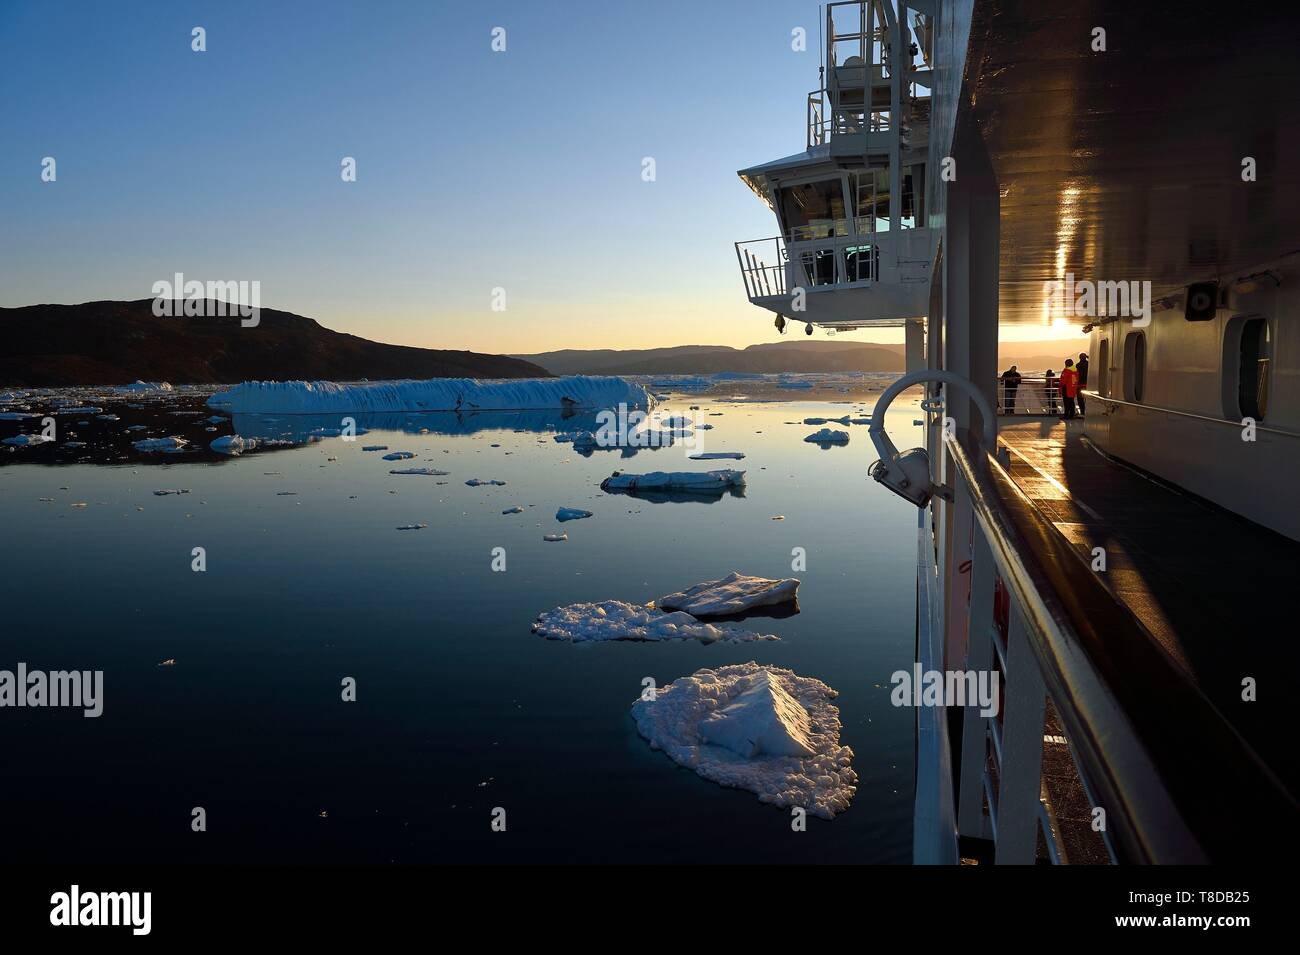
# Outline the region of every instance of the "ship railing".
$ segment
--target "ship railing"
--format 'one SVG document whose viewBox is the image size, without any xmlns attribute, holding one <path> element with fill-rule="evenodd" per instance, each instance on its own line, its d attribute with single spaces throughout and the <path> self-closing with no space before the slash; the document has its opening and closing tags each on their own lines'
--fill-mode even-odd
<svg viewBox="0 0 1300 955">
<path fill-rule="evenodd" d="M 1060 415 L 1064 411 L 1063 398 L 1058 378 L 1048 379 L 1044 376 L 1023 375 L 1018 385 L 1010 386 L 1001 378 L 997 378 L 997 411 L 999 415 L 1048 416 Z"/>
<path fill-rule="evenodd" d="M 786 294 L 788 258 L 787 246 L 782 236 L 734 243 L 747 295 L 750 300 Z"/>
<path fill-rule="evenodd" d="M 808 93 L 806 120 L 807 131 L 806 148 L 810 149 L 828 142 L 830 133 L 830 123 L 826 115 L 826 88 Z"/>
<path fill-rule="evenodd" d="M 1017 485 L 995 453 L 977 446 L 966 431 L 944 429 L 944 479 L 952 499 L 941 522 L 935 503 L 923 511 L 922 582 L 944 609 L 918 625 L 918 660 L 940 671 L 999 672 L 1002 694 L 996 715 L 982 715 L 979 703 L 966 702 L 949 752 L 946 714 L 918 714 L 918 742 L 941 754 L 936 801 L 916 817 L 936 820 L 932 844 L 916 843 L 918 861 L 957 861 L 963 837 L 992 843 L 994 862 L 1037 862 L 1041 839 L 1051 862 L 1077 861 L 1078 833 L 1105 846 L 1100 862 L 1185 863 L 1240 860 L 1267 850 L 1259 842 L 1278 821 L 1295 819 L 1296 802 L 1196 686 Z M 1067 745 L 1086 805 L 1065 819 L 1050 789 L 1044 758 L 1045 745 Z M 932 548 L 946 538 L 952 575 L 945 594 Z M 1061 728 L 1045 740 L 1049 712 Z M 954 626 L 965 622 L 964 640 L 954 641 Z M 943 820 L 955 820 L 956 831 L 944 828 Z"/>
</svg>

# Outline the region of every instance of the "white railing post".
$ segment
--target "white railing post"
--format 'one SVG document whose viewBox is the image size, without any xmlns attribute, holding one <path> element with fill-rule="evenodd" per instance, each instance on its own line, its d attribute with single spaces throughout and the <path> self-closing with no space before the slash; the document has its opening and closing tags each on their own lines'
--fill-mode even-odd
<svg viewBox="0 0 1300 955">
<path fill-rule="evenodd" d="M 1002 730 L 1002 752 L 998 789 L 998 815 L 995 860 L 996 864 L 1033 864 L 1036 858 L 1041 794 L 1043 733 L 1046 690 L 1029 639 L 1020 609 L 1013 601 L 1009 617 Z"/>
<path fill-rule="evenodd" d="M 992 837 L 988 819 L 983 810 L 982 778 L 986 768 L 988 739 L 987 717 L 981 715 L 978 701 L 968 701 L 964 714 L 961 747 L 958 818 L 958 830 L 961 835 L 984 839 Z M 993 666 L 992 651 L 992 629 L 994 625 L 995 571 L 992 554 L 983 529 L 976 520 L 973 531 L 967 667 L 977 673 L 990 672 Z"/>
</svg>

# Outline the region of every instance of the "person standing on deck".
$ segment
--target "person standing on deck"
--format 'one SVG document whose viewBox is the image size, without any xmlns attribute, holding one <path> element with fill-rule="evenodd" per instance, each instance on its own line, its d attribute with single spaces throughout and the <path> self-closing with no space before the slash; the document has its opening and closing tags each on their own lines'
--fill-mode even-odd
<svg viewBox="0 0 1300 955">
<path fill-rule="evenodd" d="M 1045 374 L 1044 392 L 1046 405 L 1046 413 L 1050 415 L 1057 413 L 1057 380 L 1052 369 L 1048 368 Z"/>
<path fill-rule="evenodd" d="M 1080 353 L 1076 367 L 1078 372 L 1078 394 L 1077 398 L 1079 415 L 1082 417 L 1085 416 L 1085 401 L 1084 390 L 1088 384 L 1088 379 L 1089 359 L 1087 353 Z"/>
<path fill-rule="evenodd" d="M 1060 377 L 1060 384 L 1063 395 L 1064 405 L 1064 412 L 1061 420 L 1072 420 L 1076 415 L 1075 402 L 1078 394 L 1079 380 L 1079 373 L 1074 367 L 1074 360 L 1067 359 Z"/>
<path fill-rule="evenodd" d="M 1016 395 L 1022 377 L 1018 372 L 1016 365 L 1012 365 L 1009 370 L 1002 374 L 1001 379 L 1003 386 L 1003 414 L 1015 415 Z"/>
</svg>

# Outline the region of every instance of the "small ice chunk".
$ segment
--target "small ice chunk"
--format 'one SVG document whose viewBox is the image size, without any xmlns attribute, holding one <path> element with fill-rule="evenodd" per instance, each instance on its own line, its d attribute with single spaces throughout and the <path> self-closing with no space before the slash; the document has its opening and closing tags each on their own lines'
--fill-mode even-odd
<svg viewBox="0 0 1300 955">
<path fill-rule="evenodd" d="M 364 452 L 371 452 L 384 451 L 388 450 L 388 445 L 369 445 L 367 446 L 363 446 L 361 450 Z"/>
<path fill-rule="evenodd" d="M 54 439 L 41 434 L 21 434 L 3 439 L 0 443 L 16 446 L 30 446 L 37 445 L 53 441 Z"/>
<path fill-rule="evenodd" d="M 505 508 L 502 512 L 503 515 L 520 513 L 523 513 L 524 509 L 522 506 L 517 505 L 506 509 Z"/>
<path fill-rule="evenodd" d="M 684 591 L 660 597 L 655 603 L 660 609 L 685 611 L 697 617 L 717 616 L 741 613 L 757 607 L 785 604 L 797 600 L 799 579 L 770 579 L 746 576 L 733 572 L 720 579 L 703 582 Z"/>
<path fill-rule="evenodd" d="M 502 480 L 492 479 L 475 479 L 466 480 L 465 484 L 472 487 L 487 486 L 504 486 L 507 482 Z"/>
<path fill-rule="evenodd" d="M 235 434 L 220 437 L 212 441 L 209 446 L 214 452 L 236 456 L 246 451 L 251 451 L 258 446 L 259 440 L 255 438 L 246 438 Z"/>
<path fill-rule="evenodd" d="M 178 495 L 190 493 L 190 489 L 158 489 L 153 492 L 156 496 Z"/>
<path fill-rule="evenodd" d="M 741 452 L 703 452 L 689 455 L 689 460 L 710 460 L 731 459 L 740 460 L 746 457 L 745 453 Z"/>
<path fill-rule="evenodd" d="M 423 529 L 429 526 L 425 523 L 416 523 L 414 524 L 400 525 L 395 528 L 399 530 L 410 530 Z"/>
<path fill-rule="evenodd" d="M 803 423 L 806 425 L 824 425 L 830 423 L 836 423 L 846 425 L 850 425 L 850 418 L 848 415 L 838 418 L 809 417 L 804 419 Z"/>
<path fill-rule="evenodd" d="M 580 519 L 589 518 L 593 516 L 592 512 L 583 509 L 562 507 L 557 510 L 556 517 L 557 521 L 563 522 Z"/>
<path fill-rule="evenodd" d="M 846 444 L 850 441 L 848 432 L 826 428 L 822 429 L 808 436 L 804 440 L 807 442 L 823 444 Z"/>
<path fill-rule="evenodd" d="M 415 468 L 395 469 L 391 469 L 389 473 L 395 475 L 414 475 L 437 476 L 445 476 L 451 472 L 425 467 L 413 467 Z"/>
<path fill-rule="evenodd" d="M 544 542 L 562 542 L 568 540 L 567 533 L 559 533 L 557 534 L 546 534 L 542 537 Z"/>
<path fill-rule="evenodd" d="M 383 455 L 382 459 L 390 461 L 410 459 L 415 457 L 414 452 L 404 451 L 396 451 Z"/>
<path fill-rule="evenodd" d="M 185 439 L 174 436 L 159 438 L 148 438 L 133 442 L 133 446 L 136 450 L 144 452 L 165 451 L 173 451 L 182 449 L 190 443 Z"/>
</svg>

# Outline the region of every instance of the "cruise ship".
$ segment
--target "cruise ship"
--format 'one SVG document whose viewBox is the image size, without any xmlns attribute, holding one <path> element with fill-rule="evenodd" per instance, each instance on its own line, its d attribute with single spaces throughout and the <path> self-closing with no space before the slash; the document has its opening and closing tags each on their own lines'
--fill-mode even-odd
<svg viewBox="0 0 1300 955">
<path fill-rule="evenodd" d="M 1287 857 L 1297 840 L 1296 757 L 1288 720 L 1296 670 L 1294 582 L 1300 570 L 1300 334 L 1300 56 L 1300 14 L 1279 5 L 958 0 L 867 0 L 824 7 L 819 85 L 807 98 L 804 150 L 738 172 L 777 218 L 774 236 L 735 244 L 746 295 L 784 330 L 905 328 L 906 374 L 879 398 L 870 428 L 879 459 L 868 472 L 917 512 L 916 666 L 924 673 L 998 673 L 1003 693 L 996 714 L 951 704 L 917 707 L 913 860 L 933 864 L 1229 863 Z M 1059 384 L 1031 381 L 999 394 L 999 328 L 1074 326 L 1090 338 L 1078 417 L 1063 419 Z M 885 428 L 885 409 L 907 389 L 921 389 L 926 446 L 899 452 Z"/>
</svg>

